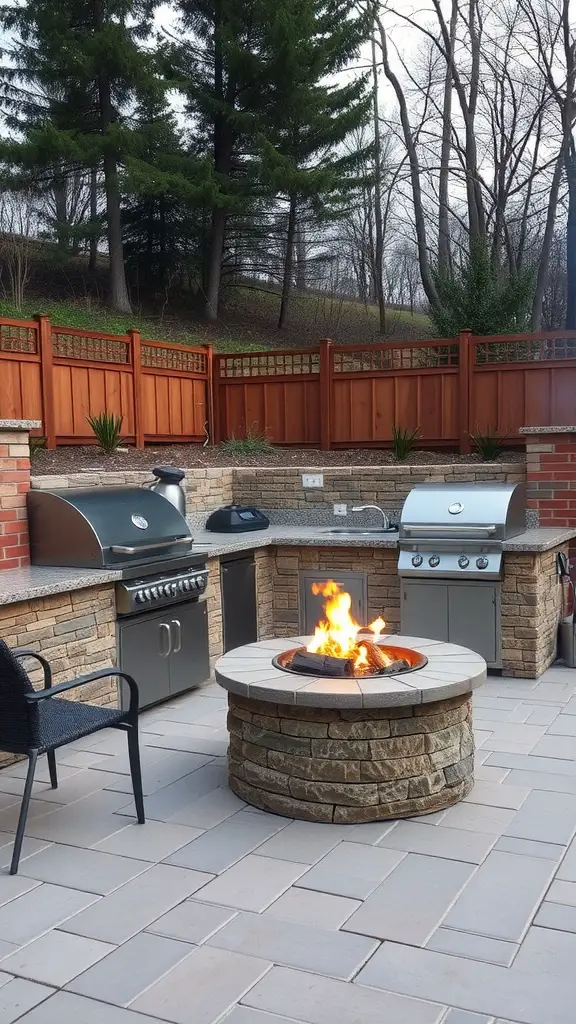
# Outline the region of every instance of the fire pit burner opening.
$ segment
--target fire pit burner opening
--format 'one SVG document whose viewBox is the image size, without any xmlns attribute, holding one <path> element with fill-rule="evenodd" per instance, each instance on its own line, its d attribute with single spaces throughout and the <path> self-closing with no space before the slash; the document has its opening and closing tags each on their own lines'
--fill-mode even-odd
<svg viewBox="0 0 576 1024">
<path fill-rule="evenodd" d="M 366 642 L 359 636 L 359 644 L 367 650 L 368 666 L 356 668 L 353 659 L 339 658 L 319 654 L 311 653 L 304 647 L 295 648 L 282 653 L 273 659 L 272 664 L 281 670 L 298 675 L 357 678 L 374 678 L 387 675 L 396 675 L 413 672 L 424 668 L 429 660 L 421 653 L 407 648 Z"/>
</svg>

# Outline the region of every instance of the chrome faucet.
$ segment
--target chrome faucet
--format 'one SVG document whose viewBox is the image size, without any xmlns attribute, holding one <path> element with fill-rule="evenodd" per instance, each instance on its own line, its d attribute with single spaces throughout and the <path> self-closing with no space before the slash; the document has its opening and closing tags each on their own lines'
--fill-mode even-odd
<svg viewBox="0 0 576 1024">
<path fill-rule="evenodd" d="M 382 516 L 383 520 L 382 530 L 389 530 L 390 526 L 390 522 L 389 518 L 385 512 L 378 506 L 374 505 L 366 505 L 364 506 L 358 506 L 352 508 L 352 512 L 362 512 L 370 510 L 374 510 L 379 512 Z"/>
</svg>

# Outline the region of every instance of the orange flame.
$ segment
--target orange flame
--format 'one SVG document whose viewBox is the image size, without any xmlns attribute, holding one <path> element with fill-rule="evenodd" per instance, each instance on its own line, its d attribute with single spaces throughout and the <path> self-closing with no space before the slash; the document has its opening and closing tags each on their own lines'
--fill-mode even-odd
<svg viewBox="0 0 576 1024">
<path fill-rule="evenodd" d="M 352 596 L 340 588 L 332 579 L 325 583 L 312 585 L 312 590 L 315 595 L 320 594 L 327 599 L 324 609 L 326 619 L 317 625 L 314 636 L 307 648 L 310 653 L 316 653 L 349 660 L 353 658 L 355 671 L 360 672 L 371 669 L 366 646 L 356 639 L 362 628 L 351 615 Z M 382 618 L 378 618 L 368 628 L 373 635 L 375 641 L 382 633 L 386 624 Z"/>
</svg>

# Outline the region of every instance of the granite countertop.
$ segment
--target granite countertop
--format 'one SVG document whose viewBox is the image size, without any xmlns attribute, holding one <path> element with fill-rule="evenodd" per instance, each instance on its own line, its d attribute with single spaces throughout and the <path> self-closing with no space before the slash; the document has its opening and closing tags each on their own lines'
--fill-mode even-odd
<svg viewBox="0 0 576 1024">
<path fill-rule="evenodd" d="M 60 593 L 64 593 L 115 581 L 121 578 L 121 573 L 116 570 L 97 570 L 34 566 L 22 567 L 24 568 L 0 571 L 0 605 L 6 605 Z"/>
<path fill-rule="evenodd" d="M 239 534 L 216 533 L 192 527 L 195 553 L 205 552 L 210 557 L 218 557 L 237 552 L 250 551 L 259 548 L 278 545 L 289 546 L 360 547 L 397 549 L 399 537 L 398 533 L 362 536 L 357 534 L 341 535 L 329 534 L 326 526 L 312 527 L 299 527 L 274 524 L 266 530 Z M 534 528 L 504 543 L 503 551 L 532 552 L 546 552 L 576 537 L 576 529 L 560 528 Z"/>
</svg>

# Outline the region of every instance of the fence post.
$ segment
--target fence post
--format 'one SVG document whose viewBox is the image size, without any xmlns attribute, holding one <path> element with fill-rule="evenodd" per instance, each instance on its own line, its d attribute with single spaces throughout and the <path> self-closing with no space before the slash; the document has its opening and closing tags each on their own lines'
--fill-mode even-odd
<svg viewBox="0 0 576 1024">
<path fill-rule="evenodd" d="M 471 452 L 470 434 L 470 397 L 472 364 L 471 366 L 472 332 L 468 329 L 460 330 L 459 339 L 459 421 L 460 426 L 459 437 L 460 454 L 465 455 Z"/>
<path fill-rule="evenodd" d="M 141 335 L 139 330 L 132 329 L 127 332 L 131 340 L 133 384 L 134 420 L 135 438 L 135 444 L 137 449 L 144 449 L 144 430 L 142 396 L 142 372 L 141 349 Z"/>
<path fill-rule="evenodd" d="M 332 380 L 333 374 L 332 351 L 332 340 L 323 338 L 320 342 L 319 382 L 320 386 L 320 444 L 321 450 L 331 450 L 332 428 L 332 401 L 333 397 Z"/>
<path fill-rule="evenodd" d="M 206 396 L 207 412 L 207 427 L 209 443 L 214 444 L 214 400 L 213 369 L 214 355 L 212 343 L 205 346 L 206 350 L 207 364 Z"/>
<path fill-rule="evenodd" d="M 52 450 L 56 448 L 55 414 L 54 409 L 53 349 L 52 344 L 52 327 L 50 319 L 45 314 L 38 314 L 33 318 L 37 321 L 38 329 L 41 381 L 44 431 L 46 439 L 46 448 Z"/>
<path fill-rule="evenodd" d="M 211 366 L 211 376 L 210 380 L 211 394 L 212 426 L 211 443 L 215 446 L 219 445 L 222 441 L 221 430 L 221 393 L 220 356 L 213 353 L 213 347 L 209 346 L 212 351 Z"/>
</svg>

